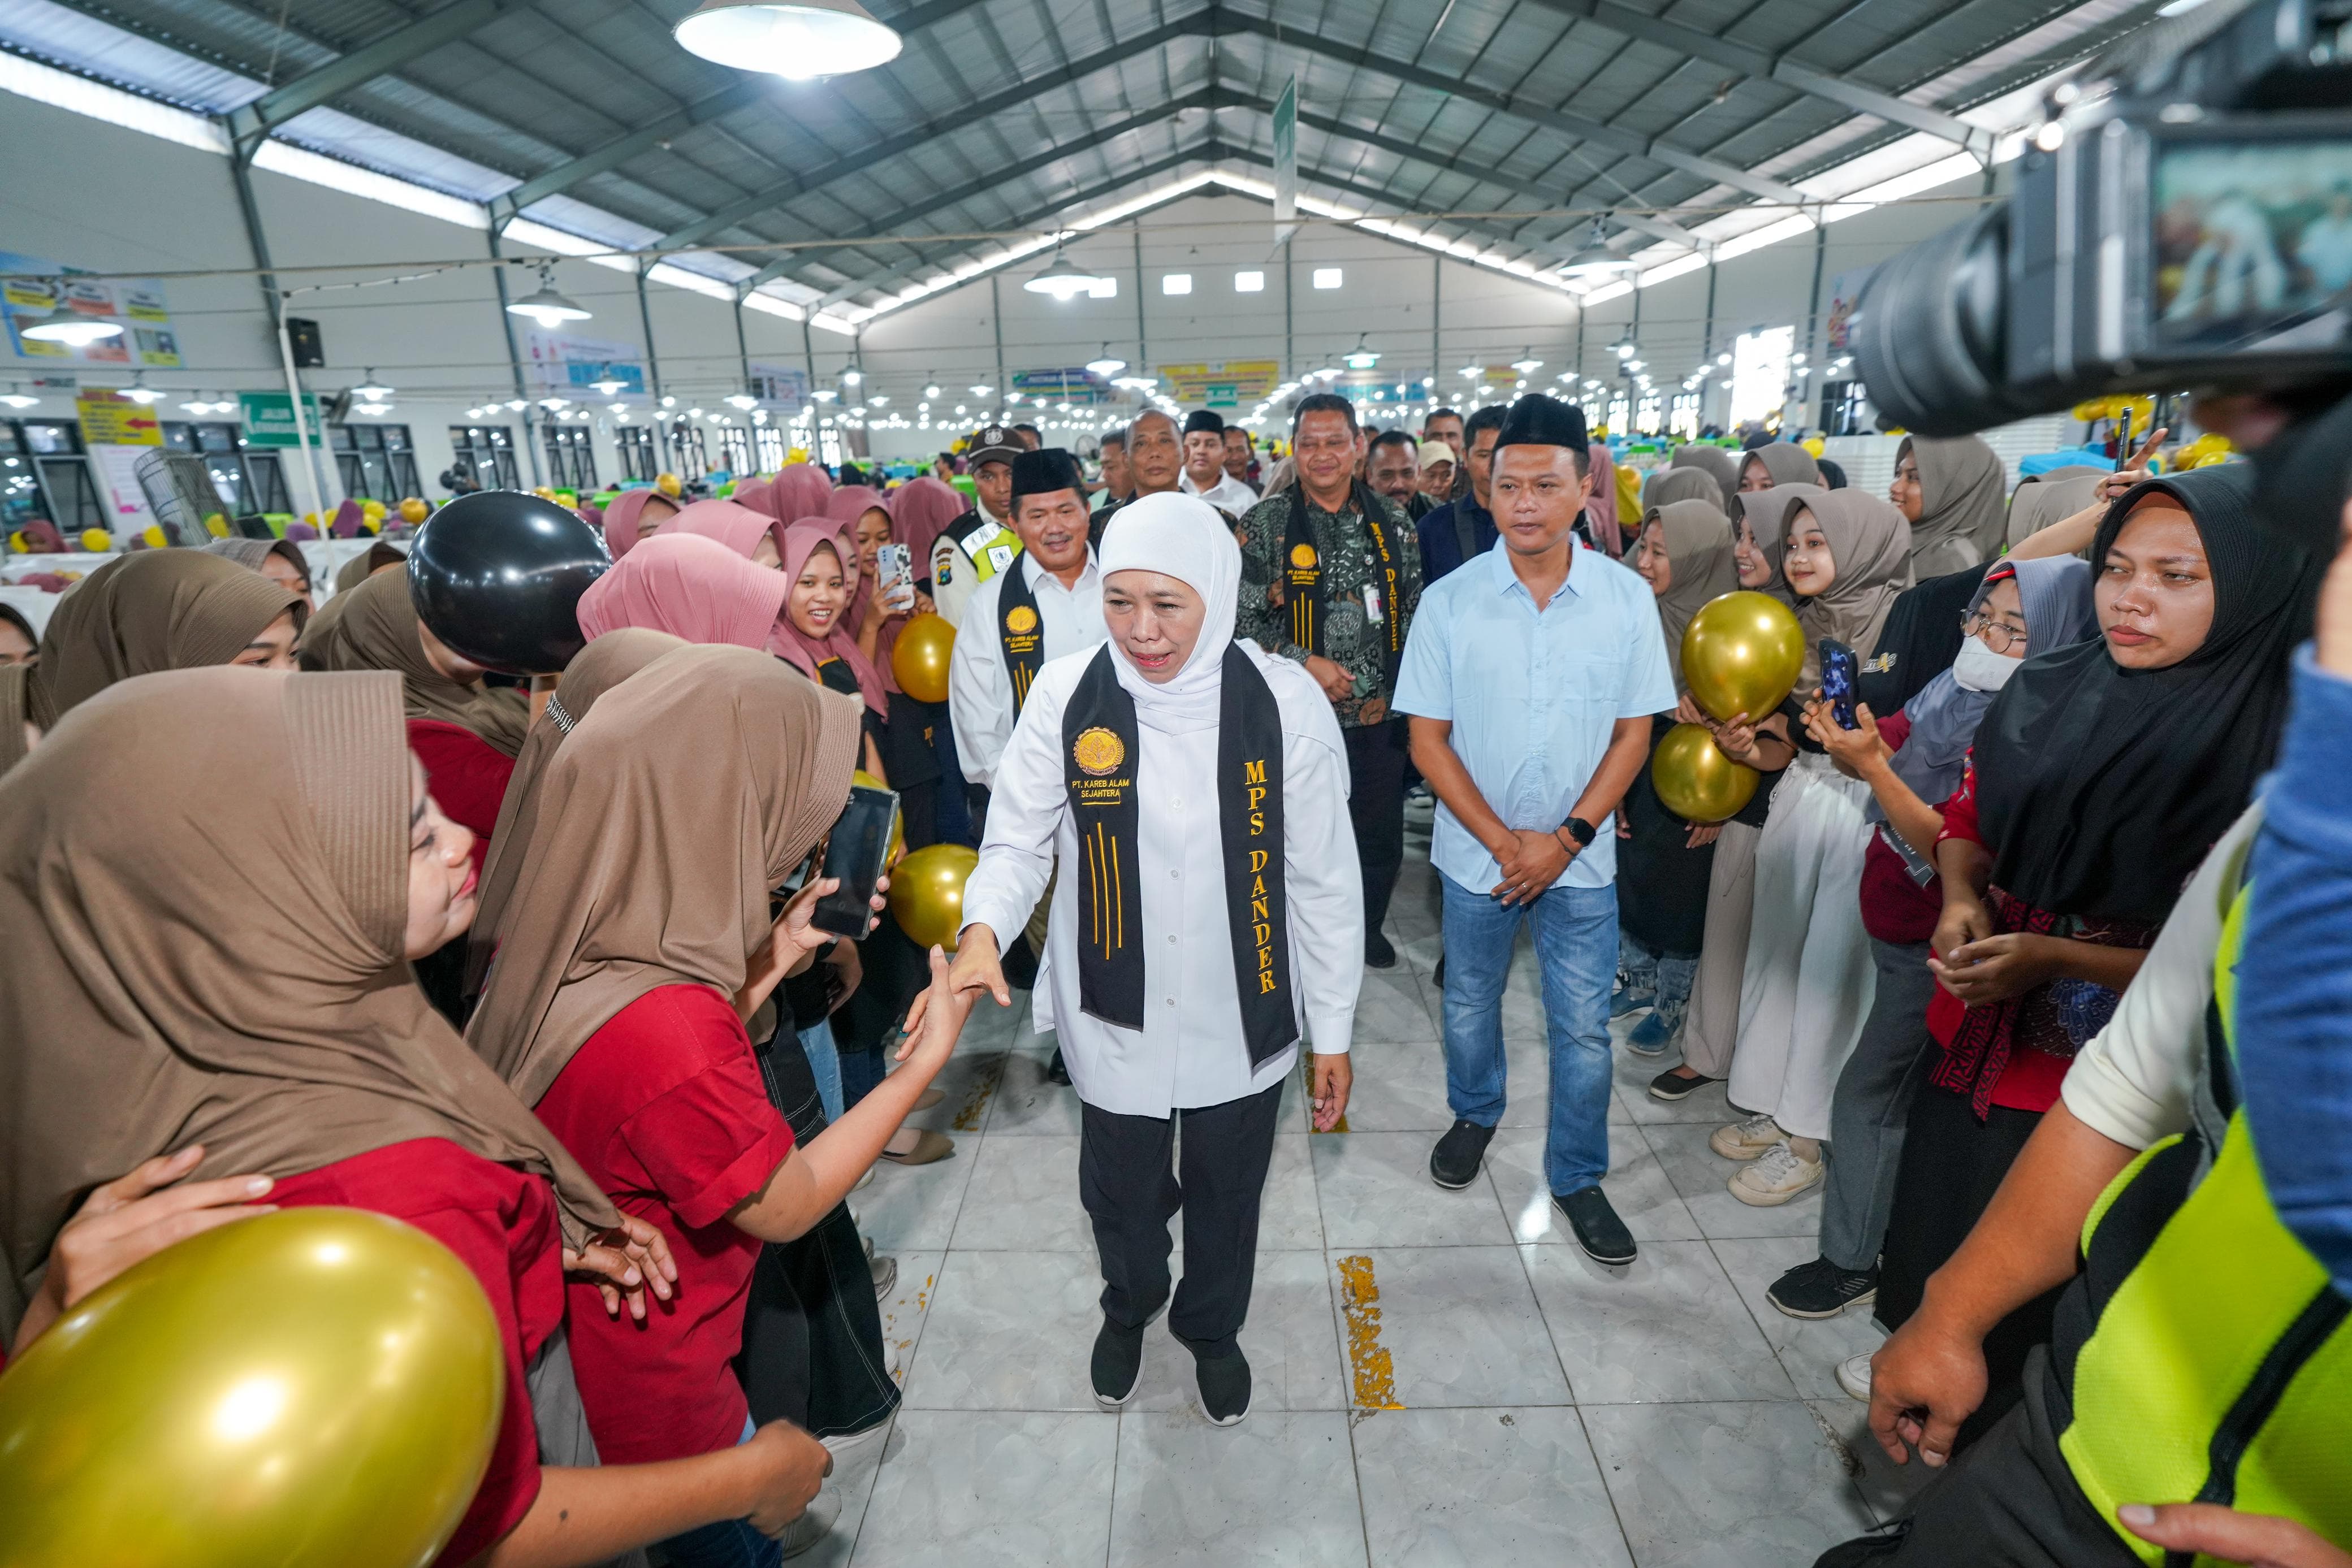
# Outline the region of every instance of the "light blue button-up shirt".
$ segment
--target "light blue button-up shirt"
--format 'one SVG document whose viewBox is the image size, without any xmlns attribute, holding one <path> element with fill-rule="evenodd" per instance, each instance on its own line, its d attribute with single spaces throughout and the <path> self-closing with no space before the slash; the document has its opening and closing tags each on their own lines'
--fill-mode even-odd
<svg viewBox="0 0 2352 1568">
<path fill-rule="evenodd" d="M 1616 721 L 1671 710 L 1676 697 L 1660 619 L 1650 586 L 1629 568 L 1577 544 L 1566 582 L 1540 612 L 1513 571 L 1508 544 L 1500 543 L 1425 590 L 1404 650 L 1393 706 L 1409 715 L 1452 722 L 1451 743 L 1488 806 L 1512 829 L 1550 831 L 1565 822 L 1606 753 Z M 1484 893 L 1501 880 L 1500 866 L 1441 801 L 1435 814 L 1431 859 L 1441 872 L 1466 888 Z M 1612 816 L 1561 876 L 1559 885 L 1598 888 L 1613 882 L 1616 847 Z"/>
</svg>

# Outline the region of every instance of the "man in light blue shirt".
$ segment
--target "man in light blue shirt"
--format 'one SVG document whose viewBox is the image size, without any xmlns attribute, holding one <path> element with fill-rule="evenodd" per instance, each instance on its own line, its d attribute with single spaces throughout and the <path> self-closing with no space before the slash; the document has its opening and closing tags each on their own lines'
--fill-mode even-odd
<svg viewBox="0 0 2352 1568">
<path fill-rule="evenodd" d="M 1412 758 L 1439 800 L 1431 853 L 1444 889 L 1444 1026 L 1449 1103 L 1456 1121 L 1431 1155 L 1432 1179 L 1450 1189 L 1470 1185 L 1506 1104 L 1501 1003 L 1517 931 L 1532 912 L 1549 1043 L 1550 1110 L 1546 1162 L 1553 1199 L 1587 1254 L 1604 1263 L 1631 1263 L 1635 1244 L 1599 1186 L 1608 1168 L 1607 1114 L 1612 1082 L 1608 1006 L 1619 951 L 1612 814 L 1648 756 L 1652 715 L 1674 706 L 1675 695 L 1654 598 L 1632 570 L 1576 543 L 1571 532 L 1591 487 L 1585 424 L 1578 409 L 1532 393 L 1514 404 L 1496 446 L 1490 493 L 1500 544 L 1425 590 L 1403 654 L 1394 706 L 1411 716 Z"/>
</svg>

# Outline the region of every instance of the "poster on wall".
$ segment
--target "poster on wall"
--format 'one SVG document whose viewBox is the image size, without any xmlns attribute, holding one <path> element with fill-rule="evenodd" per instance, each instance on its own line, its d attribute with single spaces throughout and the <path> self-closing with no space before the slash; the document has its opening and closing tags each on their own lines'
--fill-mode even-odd
<svg viewBox="0 0 2352 1568">
<path fill-rule="evenodd" d="M 523 330 L 520 347 L 535 385 L 549 392 L 572 392 L 581 396 L 645 396 L 648 386 L 642 349 L 634 342 L 594 339 L 541 327 Z"/>
<path fill-rule="evenodd" d="M 1220 408 L 1237 406 L 1244 401 L 1259 401 L 1270 396 L 1280 379 L 1280 362 L 1270 360 L 1200 364 L 1162 365 L 1156 368 L 1164 391 L 1178 402 Z"/>
<path fill-rule="evenodd" d="M 750 365 L 751 383 L 747 391 L 768 406 L 772 413 L 788 418 L 797 415 L 810 406 L 810 384 L 806 371 L 803 368 L 752 361 Z"/>
<path fill-rule="evenodd" d="M 1090 404 L 1110 401 L 1113 394 L 1107 382 L 1083 367 L 1021 370 L 1012 373 L 1013 390 L 1027 401 L 1041 403 Z"/>
<path fill-rule="evenodd" d="M 150 406 L 109 389 L 85 388 L 76 393 L 76 412 L 86 446 L 159 446 L 163 444 L 161 422 Z"/>
<path fill-rule="evenodd" d="M 1876 264 L 1839 273 L 1832 278 L 1824 328 L 1826 351 L 1832 355 L 1851 352 L 1850 328 L 1854 307 L 1867 280 L 1876 269 Z"/>
<path fill-rule="evenodd" d="M 177 368 L 182 362 L 161 282 L 153 279 L 99 278 L 44 258 L 0 251 L 0 317 L 5 317 L 10 350 L 19 359 L 50 363 Z M 74 322 L 91 329 L 113 329 L 84 342 L 66 342 L 26 338 L 26 329 L 58 322 Z"/>
</svg>

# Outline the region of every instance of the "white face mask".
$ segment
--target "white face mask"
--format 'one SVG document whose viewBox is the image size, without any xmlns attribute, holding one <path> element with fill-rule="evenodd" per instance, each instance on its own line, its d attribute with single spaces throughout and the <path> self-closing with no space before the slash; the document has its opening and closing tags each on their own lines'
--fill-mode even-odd
<svg viewBox="0 0 2352 1568">
<path fill-rule="evenodd" d="M 1979 692 L 1998 692 L 2022 664 L 2021 657 L 1995 653 L 1976 636 L 1965 639 L 1951 668 L 1956 683 L 1965 689 Z"/>
</svg>

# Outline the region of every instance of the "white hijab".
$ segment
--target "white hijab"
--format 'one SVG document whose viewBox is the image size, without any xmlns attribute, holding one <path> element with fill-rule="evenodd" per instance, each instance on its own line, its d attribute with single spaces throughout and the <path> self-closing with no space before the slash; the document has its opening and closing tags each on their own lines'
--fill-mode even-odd
<svg viewBox="0 0 2352 1568">
<path fill-rule="evenodd" d="M 1182 667 L 1166 683 L 1150 682 L 1137 671 L 1114 637 L 1114 672 L 1135 703 L 1139 723 L 1170 735 L 1213 729 L 1219 724 L 1223 660 L 1235 629 L 1242 566 L 1239 548 L 1216 510 L 1205 501 L 1180 491 L 1149 495 L 1121 507 L 1112 517 L 1099 548 L 1098 569 L 1106 582 L 1116 572 L 1131 570 L 1157 572 L 1181 580 L 1199 593 L 1207 608 L 1200 636 Z"/>
</svg>

